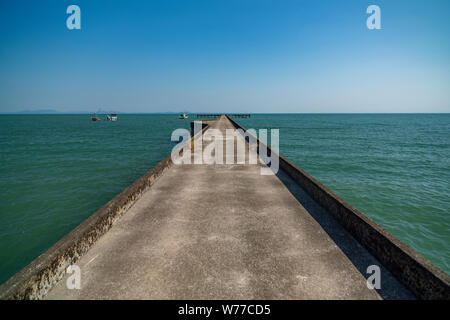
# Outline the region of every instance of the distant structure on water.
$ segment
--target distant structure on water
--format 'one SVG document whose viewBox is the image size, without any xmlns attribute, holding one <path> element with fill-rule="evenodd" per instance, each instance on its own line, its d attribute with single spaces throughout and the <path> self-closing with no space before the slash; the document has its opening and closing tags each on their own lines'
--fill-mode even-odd
<svg viewBox="0 0 450 320">
<path fill-rule="evenodd" d="M 110 121 L 117 121 L 118 119 L 117 114 L 109 114 L 111 115 L 107 115 L 107 120 Z"/>
<path fill-rule="evenodd" d="M 91 116 L 91 120 L 94 121 L 104 121 L 104 120 L 96 115 L 96 113 L 95 113 Z"/>
<path fill-rule="evenodd" d="M 197 114 L 196 117 L 199 118 L 217 118 L 222 114 Z M 242 118 L 250 118 L 251 115 L 249 114 L 226 114 L 227 117 Z"/>
</svg>

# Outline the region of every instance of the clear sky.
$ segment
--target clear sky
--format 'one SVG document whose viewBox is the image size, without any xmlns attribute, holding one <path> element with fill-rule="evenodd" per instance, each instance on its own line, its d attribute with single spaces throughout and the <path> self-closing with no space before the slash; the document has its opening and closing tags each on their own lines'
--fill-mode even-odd
<svg viewBox="0 0 450 320">
<path fill-rule="evenodd" d="M 321 0 L 296 1 L 274 0 L 194 0 L 176 1 L 166 0 L 126 1 L 72 0 L 38 1 L 0 0 L 0 112 L 41 109 L 53 109 L 66 112 L 79 111 L 113 110 L 125 112 L 165 112 L 172 111 L 215 112 L 450 112 L 450 0 L 399 1 Z M 81 7 L 81 30 L 68 30 L 66 26 L 66 9 L 71 3 Z M 371 3 L 381 7 L 381 30 L 369 30 L 366 26 L 366 9 Z"/>
</svg>

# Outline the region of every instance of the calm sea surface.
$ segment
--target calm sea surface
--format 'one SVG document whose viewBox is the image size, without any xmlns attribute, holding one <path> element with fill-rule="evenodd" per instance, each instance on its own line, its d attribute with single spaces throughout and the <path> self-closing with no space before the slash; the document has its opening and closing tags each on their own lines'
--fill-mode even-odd
<svg viewBox="0 0 450 320">
<path fill-rule="evenodd" d="M 188 128 L 192 119 L 178 120 L 176 115 L 119 115 L 119 122 L 91 122 L 88 115 L 2 115 L 0 121 L 0 282 L 1 284 L 74 228 L 86 218 L 161 160 L 168 155 L 175 143 L 170 141 L 171 132 L 177 128 Z M 249 119 L 237 119 L 245 128 L 280 128 L 280 153 L 304 169 L 340 196 L 448 273 L 450 267 L 450 115 L 380 115 L 267 115 L 254 115 Z"/>
</svg>

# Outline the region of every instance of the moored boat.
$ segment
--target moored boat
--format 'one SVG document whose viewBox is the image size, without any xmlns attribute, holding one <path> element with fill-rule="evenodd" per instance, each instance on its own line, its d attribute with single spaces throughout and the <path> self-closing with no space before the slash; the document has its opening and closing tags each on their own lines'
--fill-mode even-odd
<svg viewBox="0 0 450 320">
<path fill-rule="evenodd" d="M 107 120 L 110 121 L 117 121 L 118 119 L 117 114 L 109 114 L 111 115 L 107 115 Z"/>
<path fill-rule="evenodd" d="M 103 119 L 99 117 L 95 114 L 91 116 L 91 120 L 94 121 L 105 121 Z"/>
</svg>

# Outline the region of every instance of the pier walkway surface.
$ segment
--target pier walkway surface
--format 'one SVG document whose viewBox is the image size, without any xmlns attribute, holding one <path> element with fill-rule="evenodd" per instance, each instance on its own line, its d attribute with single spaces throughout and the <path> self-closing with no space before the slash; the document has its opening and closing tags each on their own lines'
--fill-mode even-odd
<svg viewBox="0 0 450 320">
<path fill-rule="evenodd" d="M 45 299 L 377 299 L 414 298 L 409 290 L 394 277 L 327 212 L 307 195 L 303 189 L 281 170 L 275 175 L 260 175 L 260 168 L 266 164 L 247 164 L 172 165 L 122 216 L 76 263 L 81 269 L 81 289 L 69 290 L 66 285 L 67 275 L 46 294 Z M 381 290 L 371 290 L 366 286 L 367 268 L 370 264 L 381 266 L 382 286 Z M 209 122 L 208 129 L 235 129 L 230 120 L 223 116 Z"/>
</svg>

